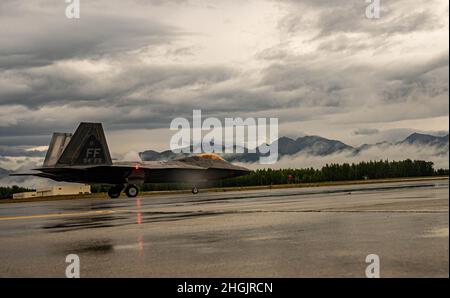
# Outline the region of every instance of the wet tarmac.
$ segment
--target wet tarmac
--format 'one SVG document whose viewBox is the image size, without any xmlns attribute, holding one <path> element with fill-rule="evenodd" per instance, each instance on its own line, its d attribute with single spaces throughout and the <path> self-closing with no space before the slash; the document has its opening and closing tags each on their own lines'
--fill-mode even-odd
<svg viewBox="0 0 450 298">
<path fill-rule="evenodd" d="M 0 277 L 65 277 L 65 259 L 68 254 L 78 254 L 81 264 L 81 277 L 365 277 L 365 257 L 371 253 L 380 256 L 380 273 L 382 277 L 449 277 L 448 224 L 449 194 L 448 179 L 413 182 L 288 189 L 259 190 L 238 192 L 163 195 L 126 199 L 106 200 L 102 199 L 0 204 Z"/>
</svg>

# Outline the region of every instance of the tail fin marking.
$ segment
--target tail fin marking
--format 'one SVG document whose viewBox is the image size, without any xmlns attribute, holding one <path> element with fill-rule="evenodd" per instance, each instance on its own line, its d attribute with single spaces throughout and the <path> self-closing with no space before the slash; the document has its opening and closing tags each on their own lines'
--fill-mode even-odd
<svg viewBox="0 0 450 298">
<path fill-rule="evenodd" d="M 89 165 L 112 165 L 112 161 L 104 133 L 103 128 L 101 123 L 80 123 L 80 124 L 68 143 L 56 164 L 56 166 L 66 166 Z"/>
</svg>

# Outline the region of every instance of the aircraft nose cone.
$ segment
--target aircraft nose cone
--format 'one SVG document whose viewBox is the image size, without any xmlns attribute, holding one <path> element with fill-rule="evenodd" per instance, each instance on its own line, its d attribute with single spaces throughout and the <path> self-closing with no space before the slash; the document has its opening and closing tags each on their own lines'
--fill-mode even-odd
<svg viewBox="0 0 450 298">
<path fill-rule="evenodd" d="M 239 167 L 239 169 L 237 169 L 237 173 L 238 175 L 236 176 L 243 176 L 248 174 L 252 171 L 251 170 L 244 167 Z"/>
</svg>

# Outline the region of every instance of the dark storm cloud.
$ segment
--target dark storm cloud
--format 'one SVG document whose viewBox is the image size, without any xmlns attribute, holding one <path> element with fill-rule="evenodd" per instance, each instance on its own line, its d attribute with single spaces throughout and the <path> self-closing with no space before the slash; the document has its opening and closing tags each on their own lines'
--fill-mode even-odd
<svg viewBox="0 0 450 298">
<path fill-rule="evenodd" d="M 382 69 L 360 65 L 330 67 L 326 65 L 304 62 L 293 64 L 274 64 L 263 70 L 262 80 L 255 85 L 246 85 L 234 81 L 242 75 L 230 68 L 218 67 L 186 67 L 172 66 L 160 67 L 129 64 L 125 70 L 115 76 L 104 78 L 82 73 L 74 73 L 55 66 L 25 71 L 21 70 L 14 72 L 28 86 L 23 90 L 34 90 L 15 94 L 0 94 L 0 100 L 5 104 L 23 105 L 23 113 L 29 116 L 16 123 L 0 127 L 0 133 L 2 137 L 34 134 L 47 136 L 54 131 L 72 132 L 78 121 L 102 121 L 108 129 L 167 128 L 173 118 L 182 117 L 191 118 L 193 109 L 201 108 L 209 116 L 224 118 L 230 114 L 237 115 L 259 111 L 306 107 L 336 107 L 344 111 L 368 103 L 366 96 L 370 96 L 372 104 L 412 101 L 427 102 L 431 96 L 446 96 L 448 92 L 448 61 L 443 54 L 417 66 L 405 67 L 401 64 Z M 442 105 L 433 105 L 430 101 L 430 107 L 434 116 L 446 115 L 447 111 L 442 109 Z M 42 145 L 47 143 L 30 138 L 30 145 Z M 62 110 L 68 116 L 60 115 L 58 107 L 66 105 Z M 13 81 L 12 71 L 8 71 L 10 81 Z M 296 120 L 285 116 L 284 121 Z M 217 84 L 226 84 L 218 89 Z M 15 114 L 20 118 L 21 110 Z M 3 137 L 0 142 L 7 141 Z M 303 115 L 302 120 L 308 119 Z"/>
<path fill-rule="evenodd" d="M 17 68 L 47 65 L 59 60 L 99 57 L 136 49 L 150 45 L 166 43 L 172 40 L 182 33 L 176 28 L 154 20 L 140 16 L 117 13 L 113 14 L 87 8 L 83 10 L 82 21 L 70 20 L 64 16 L 65 6 L 64 1 L 44 8 L 31 4 L 27 6 L 17 1 L 9 1 L 1 5 L 2 11 L 7 12 L 0 19 L 0 27 L 8 29 L 0 31 L 0 68 Z"/>
<path fill-rule="evenodd" d="M 402 63 L 393 63 L 386 67 L 369 66 L 359 63 L 353 63 L 353 65 L 329 64 L 323 64 L 298 57 L 297 64 L 288 64 L 274 63 L 264 71 L 262 85 L 271 87 L 280 93 L 288 92 L 292 98 L 291 102 L 295 102 L 299 105 L 324 106 L 339 106 L 345 108 L 354 107 L 367 103 L 370 96 L 372 104 L 378 104 L 410 101 L 427 102 L 433 97 L 441 96 L 441 98 L 448 96 L 448 51 L 432 58 L 427 61 L 406 66 Z M 443 110 L 436 110 L 437 114 L 447 115 L 449 111 Z M 442 109 L 439 105 L 435 109 Z"/>
<path fill-rule="evenodd" d="M 0 144 L 3 146 L 25 146 L 29 145 L 38 146 L 46 146 L 50 143 L 51 137 L 51 132 L 47 130 L 48 131 L 40 132 L 44 129 L 48 129 L 47 127 L 39 129 L 39 133 L 43 133 L 45 135 L 30 135 L 30 128 L 20 127 L 16 127 L 10 132 L 6 129 L 0 128 Z M 74 129 L 72 127 L 70 130 Z"/>
<path fill-rule="evenodd" d="M 205 67 L 161 66 L 145 66 L 135 63 L 131 57 L 128 62 L 124 61 L 119 64 L 118 73 L 112 76 L 105 73 L 91 73 L 82 71 L 63 65 L 55 65 L 30 69 L 8 70 L 0 73 L 0 90 L 0 104 L 18 104 L 33 108 L 52 103 L 60 105 L 72 103 L 78 103 L 101 106 L 107 104 L 127 105 L 132 104 L 141 104 L 144 99 L 147 105 L 152 102 L 163 102 L 161 91 L 168 90 L 174 90 L 195 85 L 206 86 L 229 79 L 233 74 L 233 70 L 225 67 L 217 67 L 213 66 Z"/>
<path fill-rule="evenodd" d="M 166 6 L 174 10 L 194 6 L 199 9 L 204 3 L 179 0 L 169 1 L 103 1 L 83 2 L 81 21 L 68 21 L 64 15 L 65 1 L 7 1 L 0 2 L 0 78 L 0 145 L 47 145 L 52 131 L 73 132 L 79 121 L 103 121 L 107 130 L 146 128 L 167 128 L 174 117 L 192 117 L 192 110 L 200 108 L 209 116 L 224 117 L 256 114 L 281 115 L 284 122 L 323 118 L 332 120 L 335 113 L 351 112 L 368 107 L 374 110 L 392 103 L 410 105 L 401 111 L 386 108 L 385 118 L 367 117 L 372 122 L 448 115 L 448 47 L 440 49 L 441 54 L 431 53 L 409 63 L 401 59 L 413 47 L 406 43 L 413 39 L 408 34 L 445 27 L 445 20 L 439 19 L 431 5 L 414 5 L 406 1 L 382 1 L 382 19 L 370 20 L 365 17 L 365 0 L 333 0 L 277 1 L 287 8 L 272 25 L 280 30 L 280 44 L 267 43 L 267 47 L 249 51 L 249 59 L 256 58 L 254 66 L 238 63 L 230 50 L 230 58 L 217 61 L 207 55 L 203 56 L 197 52 L 214 43 L 216 36 L 186 30 L 189 20 L 182 12 L 179 19 L 165 14 L 146 16 L 146 12 Z M 235 32 L 225 26 L 216 35 L 235 41 Z M 194 18 L 205 16 L 193 9 Z M 259 5 L 254 2 L 253 10 L 257 16 Z M 422 112 L 415 107 L 424 105 L 428 108 Z M 256 40 L 254 44 L 264 44 L 265 40 Z M 283 110 L 289 110 L 290 114 L 281 114 Z M 299 53 L 294 50 L 309 49 Z M 316 109 L 311 114 L 307 108 Z M 383 60 L 388 55 L 391 61 Z M 364 127 L 358 123 L 354 127 Z"/>
<path fill-rule="evenodd" d="M 387 68 L 382 72 L 387 82 L 383 91 L 384 102 L 414 100 L 423 101 L 427 101 L 431 98 L 439 96 L 443 98 L 448 96 L 449 66 L 448 51 L 436 57 L 431 58 L 427 63 L 419 64 L 414 64 L 410 66 L 399 66 Z M 448 111 L 441 111 L 448 115 Z"/>
<path fill-rule="evenodd" d="M 300 63 L 295 65 L 277 64 L 272 65 L 263 71 L 264 75 L 261 83 L 265 86 L 271 86 L 277 92 L 281 93 L 286 92 L 299 104 L 307 105 L 311 106 L 315 105 L 326 106 L 335 106 L 340 104 L 340 92 L 347 87 L 349 78 L 337 77 L 335 72 L 338 70 L 324 72 L 326 66 L 314 66 L 307 63 Z"/>
</svg>

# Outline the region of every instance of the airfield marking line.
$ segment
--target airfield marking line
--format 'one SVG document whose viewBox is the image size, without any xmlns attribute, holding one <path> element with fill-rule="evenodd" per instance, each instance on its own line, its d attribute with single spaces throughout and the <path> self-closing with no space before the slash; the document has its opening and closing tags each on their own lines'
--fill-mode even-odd
<svg viewBox="0 0 450 298">
<path fill-rule="evenodd" d="M 27 219 L 49 218 L 58 217 L 64 217 L 79 216 L 98 215 L 115 213 L 115 211 L 111 210 L 101 210 L 97 211 L 78 212 L 74 213 L 65 213 L 47 214 L 43 214 L 24 216 L 3 217 L 0 217 L 0 221 L 16 220 Z"/>
</svg>

